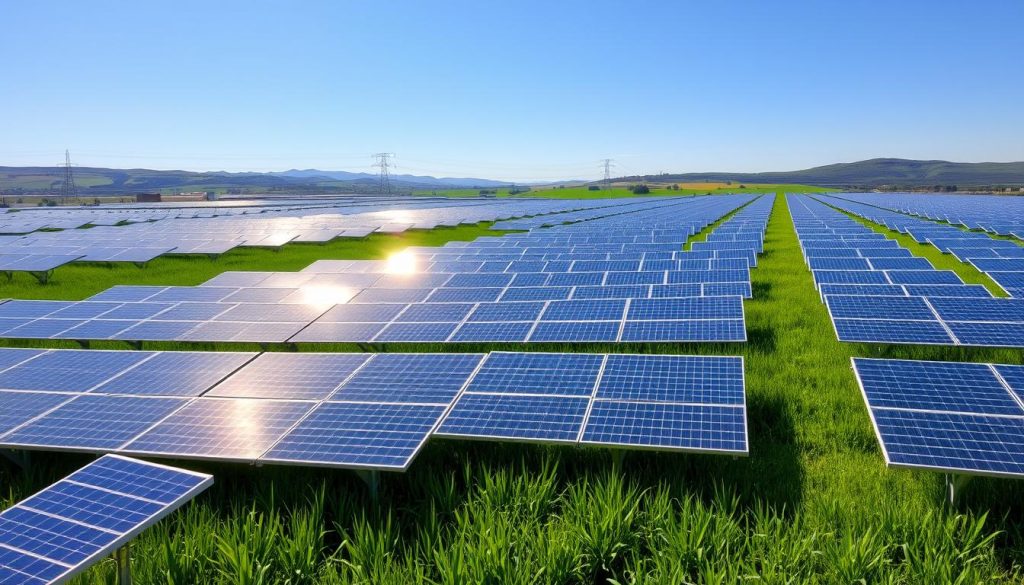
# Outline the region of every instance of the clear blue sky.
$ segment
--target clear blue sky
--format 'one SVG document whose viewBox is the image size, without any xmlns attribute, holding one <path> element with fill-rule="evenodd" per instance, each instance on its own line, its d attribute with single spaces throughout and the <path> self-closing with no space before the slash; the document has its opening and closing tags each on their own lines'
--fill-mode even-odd
<svg viewBox="0 0 1024 585">
<path fill-rule="evenodd" d="M 370 170 L 370 152 L 395 151 L 400 173 L 530 180 L 599 177 L 598 159 L 615 157 L 619 173 L 786 170 L 880 156 L 976 161 L 1024 161 L 1024 1 L 667 1 L 354 2 L 181 1 L 67 2 L 0 0 L 0 165 L 54 164 L 68 147 L 80 165 L 241 171 L 304 168 Z"/>
</svg>

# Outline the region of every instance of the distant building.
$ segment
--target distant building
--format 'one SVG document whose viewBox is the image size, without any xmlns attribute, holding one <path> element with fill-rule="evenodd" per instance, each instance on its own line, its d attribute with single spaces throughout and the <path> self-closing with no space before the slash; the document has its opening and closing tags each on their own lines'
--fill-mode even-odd
<svg viewBox="0 0 1024 585">
<path fill-rule="evenodd" d="M 162 195 L 159 193 L 139 193 L 135 195 L 136 202 L 141 203 L 158 203 L 162 201 Z"/>
</svg>

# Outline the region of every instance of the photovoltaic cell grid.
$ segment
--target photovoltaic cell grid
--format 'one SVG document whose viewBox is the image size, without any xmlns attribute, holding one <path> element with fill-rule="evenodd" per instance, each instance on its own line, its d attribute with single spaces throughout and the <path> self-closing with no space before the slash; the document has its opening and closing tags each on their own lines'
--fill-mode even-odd
<svg viewBox="0 0 1024 585">
<path fill-rule="evenodd" d="M 888 464 L 895 466 L 921 468 L 960 473 L 1016 477 L 1024 476 L 1024 406 L 1021 400 L 1024 393 L 1024 367 L 987 364 L 853 358 L 853 364 L 879 440 Z"/>
<path fill-rule="evenodd" d="M 211 476 L 112 455 L 106 455 L 53 485 L 0 513 L 0 582 L 38 584 L 64 582 L 124 545 L 148 527 L 179 508 L 214 483 Z"/>
<path fill-rule="evenodd" d="M 1014 347 L 1024 347 L 1024 306 L 1019 299 L 993 298 L 984 287 L 965 285 L 954 272 L 935 270 L 917 258 L 893 256 L 891 250 L 902 250 L 894 240 L 878 240 L 881 236 L 811 197 L 791 196 L 789 200 L 793 213 L 793 219 L 806 259 L 829 310 L 839 340 L 852 342 Z M 923 221 L 830 196 L 828 203 L 906 232 L 904 220 Z M 889 224 L 895 217 L 896 225 Z"/>
<path fill-rule="evenodd" d="M 666 450 L 747 453 L 742 358 L 717 357 L 491 353 L 439 428 L 437 434 L 450 437 L 554 443 L 583 444 Z"/>
</svg>

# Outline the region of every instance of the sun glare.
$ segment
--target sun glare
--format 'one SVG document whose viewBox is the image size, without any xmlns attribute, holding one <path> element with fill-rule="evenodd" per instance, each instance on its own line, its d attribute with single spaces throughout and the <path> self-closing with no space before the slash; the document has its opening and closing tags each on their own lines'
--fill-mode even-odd
<svg viewBox="0 0 1024 585">
<path fill-rule="evenodd" d="M 417 264 L 416 257 L 412 252 L 403 251 L 391 255 L 387 260 L 387 266 L 386 271 L 390 274 L 414 274 L 417 270 Z"/>
</svg>

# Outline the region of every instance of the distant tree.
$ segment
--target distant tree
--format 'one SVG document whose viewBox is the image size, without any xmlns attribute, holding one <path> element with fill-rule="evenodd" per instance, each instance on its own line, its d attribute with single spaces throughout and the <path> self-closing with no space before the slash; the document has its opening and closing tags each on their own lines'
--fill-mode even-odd
<svg viewBox="0 0 1024 585">
<path fill-rule="evenodd" d="M 746 189 L 747 188 L 746 185 L 742 184 L 740 184 L 738 188 L 742 189 Z"/>
<path fill-rule="evenodd" d="M 596 185 L 589 185 L 588 187 L 588 191 L 599 191 L 600 189 L 600 187 Z"/>
<path fill-rule="evenodd" d="M 650 194 L 650 189 L 647 185 L 639 184 L 640 185 L 635 185 L 631 188 L 631 192 L 638 195 L 643 194 Z"/>
</svg>

